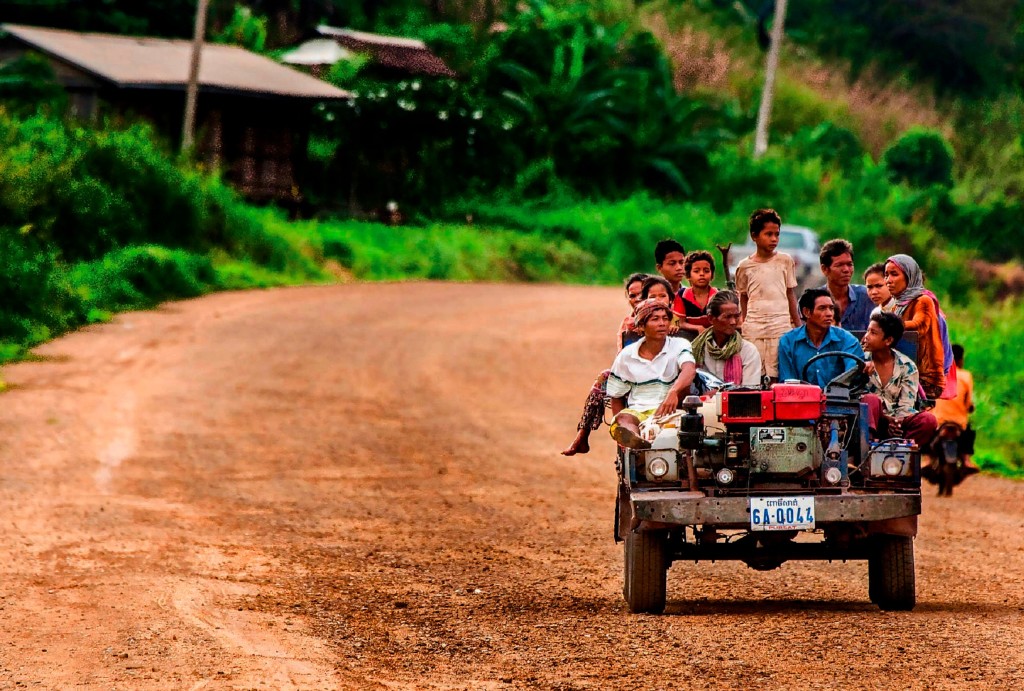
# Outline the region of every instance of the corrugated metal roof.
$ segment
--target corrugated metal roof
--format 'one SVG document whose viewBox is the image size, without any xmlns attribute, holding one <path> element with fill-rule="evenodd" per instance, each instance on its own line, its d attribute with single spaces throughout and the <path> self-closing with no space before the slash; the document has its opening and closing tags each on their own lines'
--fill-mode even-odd
<svg viewBox="0 0 1024 691">
<path fill-rule="evenodd" d="M 37 50 L 71 64 L 84 71 L 123 87 L 184 89 L 188 78 L 192 44 L 189 40 L 166 39 L 77 32 L 2 23 L 1 29 Z M 313 77 L 236 46 L 206 43 L 203 48 L 199 79 L 201 87 L 260 95 L 315 99 L 341 99 L 350 97 L 349 93 Z"/>
<path fill-rule="evenodd" d="M 340 45 L 334 39 L 325 38 L 309 40 L 301 44 L 296 48 L 281 55 L 280 58 L 283 63 L 303 65 L 332 65 L 344 59 L 349 59 L 354 56 L 350 51 Z"/>
<path fill-rule="evenodd" d="M 413 74 L 420 74 L 432 76 L 455 77 L 456 73 L 450 69 L 442 59 L 433 53 L 422 40 L 390 36 L 322 25 L 317 27 L 318 33 L 336 40 L 342 46 L 352 51 L 371 55 L 374 61 L 382 66 Z"/>
<path fill-rule="evenodd" d="M 427 46 L 423 40 L 417 39 L 364 32 L 344 28 L 332 27 L 328 25 L 320 25 L 317 30 L 323 35 L 338 37 L 349 38 L 355 41 L 376 45 L 398 47 L 423 50 L 427 50 Z"/>
</svg>

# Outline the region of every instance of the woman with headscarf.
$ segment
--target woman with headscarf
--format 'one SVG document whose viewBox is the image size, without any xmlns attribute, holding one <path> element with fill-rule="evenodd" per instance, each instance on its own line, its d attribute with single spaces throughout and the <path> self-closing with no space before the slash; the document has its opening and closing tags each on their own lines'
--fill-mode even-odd
<svg viewBox="0 0 1024 691">
<path fill-rule="evenodd" d="M 952 363 L 952 353 L 945 322 L 935 295 L 924 287 L 924 277 L 918 264 L 910 255 L 898 254 L 888 258 L 885 264 L 885 280 L 893 299 L 882 308 L 902 318 L 906 330 L 916 331 L 918 336 L 917 359 L 921 385 L 928 398 L 937 399 L 945 396 L 949 374 L 952 374 L 955 388 L 955 371 L 951 371 Z M 956 394 L 954 388 L 950 395 Z"/>
<path fill-rule="evenodd" d="M 707 305 L 707 313 L 710 319 L 710 327 L 694 338 L 691 345 L 695 361 L 699 367 L 728 383 L 745 386 L 756 386 L 761 382 L 762 364 L 760 355 L 754 344 L 744 340 L 738 332 L 738 325 L 741 314 L 739 296 L 733 291 L 725 290 L 713 295 Z"/>
</svg>

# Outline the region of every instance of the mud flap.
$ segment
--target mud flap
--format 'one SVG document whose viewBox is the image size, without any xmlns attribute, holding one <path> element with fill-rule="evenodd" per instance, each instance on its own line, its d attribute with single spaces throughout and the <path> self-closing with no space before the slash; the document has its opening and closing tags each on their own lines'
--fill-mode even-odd
<svg viewBox="0 0 1024 691">
<path fill-rule="evenodd" d="M 909 537 L 916 537 L 918 530 L 918 515 L 909 516 L 870 522 L 866 525 L 866 529 L 869 534 L 879 534 Z"/>
<path fill-rule="evenodd" d="M 633 517 L 632 505 L 629 498 L 629 492 L 625 490 L 621 482 L 618 486 L 615 513 L 615 542 L 622 542 L 627 534 L 635 529 L 639 523 Z"/>
</svg>

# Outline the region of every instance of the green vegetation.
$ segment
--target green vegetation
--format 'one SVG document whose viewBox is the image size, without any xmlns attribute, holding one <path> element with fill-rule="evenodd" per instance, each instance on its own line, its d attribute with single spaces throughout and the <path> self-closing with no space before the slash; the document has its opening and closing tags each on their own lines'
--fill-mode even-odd
<svg viewBox="0 0 1024 691">
<path fill-rule="evenodd" d="M 1015 477 L 1024 477 L 1024 440 L 1020 432 L 1024 427 L 1024 353 L 1024 303 L 1017 299 L 994 305 L 980 300 L 969 307 L 952 311 L 949 315 L 954 338 L 962 342 L 965 348 L 965 367 L 974 374 L 976 385 L 976 411 L 972 423 L 978 430 L 978 459 L 982 467 Z"/>
</svg>

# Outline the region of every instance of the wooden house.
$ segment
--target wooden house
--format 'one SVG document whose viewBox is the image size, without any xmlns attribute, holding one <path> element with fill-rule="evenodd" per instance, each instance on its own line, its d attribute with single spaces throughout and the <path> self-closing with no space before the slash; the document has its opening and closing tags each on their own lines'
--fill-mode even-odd
<svg viewBox="0 0 1024 691">
<path fill-rule="evenodd" d="M 350 94 L 325 82 L 239 47 L 206 43 L 202 50 L 197 107 L 197 155 L 212 168 L 223 169 L 229 181 L 253 201 L 274 201 L 289 205 L 299 203 L 312 109 L 319 102 L 347 99 Z M 76 32 L 3 23 L 0 39 L 0 61 L 31 51 L 48 58 L 59 82 L 68 91 L 71 110 L 80 119 L 95 121 L 98 117 L 145 116 L 173 146 L 180 142 L 185 98 L 192 47 L 192 41 Z"/>
</svg>

